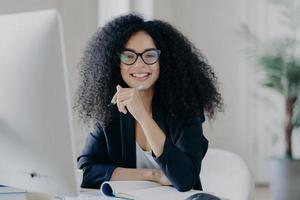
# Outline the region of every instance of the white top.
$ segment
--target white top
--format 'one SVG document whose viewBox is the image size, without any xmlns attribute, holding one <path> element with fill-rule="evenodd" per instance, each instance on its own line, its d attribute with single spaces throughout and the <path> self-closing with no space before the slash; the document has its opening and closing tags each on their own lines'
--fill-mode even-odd
<svg viewBox="0 0 300 200">
<path fill-rule="evenodd" d="M 159 165 L 157 164 L 152 155 L 151 151 L 145 151 L 141 148 L 137 142 L 136 143 L 136 168 L 141 168 L 156 169 L 160 169 Z"/>
</svg>

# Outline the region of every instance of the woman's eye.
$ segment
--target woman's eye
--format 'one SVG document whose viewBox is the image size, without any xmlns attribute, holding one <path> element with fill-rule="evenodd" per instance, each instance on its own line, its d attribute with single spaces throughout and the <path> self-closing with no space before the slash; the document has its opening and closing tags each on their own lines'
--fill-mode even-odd
<svg viewBox="0 0 300 200">
<path fill-rule="evenodd" d="M 135 57 L 132 55 L 127 55 L 128 59 L 131 59 Z"/>
<path fill-rule="evenodd" d="M 132 55 L 127 55 L 123 54 L 122 56 L 121 54 L 121 59 L 123 60 L 127 60 L 132 59 L 135 57 Z"/>
<path fill-rule="evenodd" d="M 153 54 L 146 54 L 146 58 L 154 58 L 157 57 Z"/>
</svg>

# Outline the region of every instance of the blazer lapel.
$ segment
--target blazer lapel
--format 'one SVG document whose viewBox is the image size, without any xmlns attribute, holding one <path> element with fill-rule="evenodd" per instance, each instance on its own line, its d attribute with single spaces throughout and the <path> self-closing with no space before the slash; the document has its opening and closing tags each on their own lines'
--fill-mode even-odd
<svg viewBox="0 0 300 200">
<path fill-rule="evenodd" d="M 134 118 L 129 112 L 126 114 L 120 113 L 120 122 L 121 142 L 121 146 L 122 160 L 122 164 L 126 167 L 132 168 L 136 168 L 136 150 L 135 135 Z"/>
<path fill-rule="evenodd" d="M 166 124 L 164 112 L 158 107 L 156 103 L 153 103 L 152 106 L 153 119 L 164 133 L 167 134 Z"/>
</svg>

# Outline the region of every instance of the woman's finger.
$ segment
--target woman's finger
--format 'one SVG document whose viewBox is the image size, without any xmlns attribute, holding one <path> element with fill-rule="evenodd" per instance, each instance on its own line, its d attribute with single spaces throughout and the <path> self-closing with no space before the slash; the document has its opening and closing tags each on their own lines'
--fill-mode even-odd
<svg viewBox="0 0 300 200">
<path fill-rule="evenodd" d="M 128 99 L 126 98 L 130 98 L 134 95 L 134 91 L 128 91 L 130 92 L 126 92 L 117 94 L 117 98 L 121 100 Z"/>
<path fill-rule="evenodd" d="M 123 88 L 118 84 L 116 87 L 117 91 L 120 92 L 121 92 L 125 89 L 126 90 L 128 88 Z"/>
<path fill-rule="evenodd" d="M 122 89 L 118 84 L 117 88 L 117 91 L 114 95 L 111 100 L 111 104 L 115 104 L 114 105 L 117 103 L 117 96 L 120 94 L 127 93 L 126 89 L 125 91 L 123 91 L 125 90 L 121 91 Z"/>
<path fill-rule="evenodd" d="M 131 101 L 132 103 L 132 99 L 129 99 L 125 100 L 121 102 L 120 103 L 122 108 L 123 106 L 126 111 L 125 115 L 127 113 L 128 107 L 129 106 L 130 106 Z"/>
<path fill-rule="evenodd" d="M 111 101 L 112 104 L 116 104 L 117 92 L 116 92 L 113 97 Z"/>
<path fill-rule="evenodd" d="M 118 95 L 124 95 L 132 93 L 136 92 L 135 91 L 135 89 L 133 88 L 127 88 L 125 89 L 120 90 L 116 93 L 118 93 Z"/>
<path fill-rule="evenodd" d="M 123 105 L 123 101 L 124 101 L 130 98 L 130 97 L 127 96 L 129 95 L 125 96 L 125 95 L 121 97 L 118 95 L 117 96 L 117 104 L 120 112 L 123 112 L 125 115 L 127 112 L 127 110 L 124 104 Z"/>
<path fill-rule="evenodd" d="M 120 95 L 132 94 L 132 95 L 136 92 L 140 91 L 144 89 L 144 86 L 142 85 L 139 86 L 134 88 L 123 88 L 119 85 L 117 85 L 117 94 Z"/>
<path fill-rule="evenodd" d="M 122 110 L 119 103 L 117 102 L 116 101 L 116 105 L 118 108 L 119 112 L 122 112 Z"/>
<path fill-rule="evenodd" d="M 125 115 L 127 113 L 127 109 L 125 108 L 125 104 L 124 106 L 118 99 L 117 101 L 117 105 L 119 112 L 123 112 Z"/>
</svg>

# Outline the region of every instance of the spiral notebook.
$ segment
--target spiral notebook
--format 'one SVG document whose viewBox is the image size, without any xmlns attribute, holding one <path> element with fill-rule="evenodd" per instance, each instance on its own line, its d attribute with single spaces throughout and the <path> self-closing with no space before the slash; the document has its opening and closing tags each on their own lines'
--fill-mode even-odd
<svg viewBox="0 0 300 200">
<path fill-rule="evenodd" d="M 169 186 L 163 186 L 157 183 L 149 181 L 107 181 L 102 184 L 100 189 L 103 196 L 110 197 L 115 197 L 123 199 L 132 200 L 140 199 L 145 200 L 162 199 L 183 200 L 187 199 L 189 196 L 202 191 L 196 190 L 191 190 L 184 192 L 179 192 L 176 188 Z"/>
</svg>

